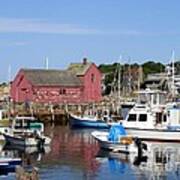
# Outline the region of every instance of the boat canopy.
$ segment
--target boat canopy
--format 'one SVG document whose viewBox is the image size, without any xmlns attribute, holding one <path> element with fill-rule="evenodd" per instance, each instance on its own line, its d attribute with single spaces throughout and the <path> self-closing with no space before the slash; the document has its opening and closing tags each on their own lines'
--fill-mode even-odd
<svg viewBox="0 0 180 180">
<path fill-rule="evenodd" d="M 119 124 L 120 125 L 113 125 L 110 129 L 108 137 L 108 140 L 111 141 L 117 142 L 121 136 L 123 136 L 127 135 L 127 134 L 123 126 Z"/>
</svg>

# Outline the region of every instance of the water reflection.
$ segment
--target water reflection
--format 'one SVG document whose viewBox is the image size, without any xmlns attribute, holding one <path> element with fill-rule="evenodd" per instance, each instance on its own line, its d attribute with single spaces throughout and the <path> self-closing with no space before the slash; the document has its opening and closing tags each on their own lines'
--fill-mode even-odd
<svg viewBox="0 0 180 180">
<path fill-rule="evenodd" d="M 97 156 L 97 158 L 103 167 L 103 164 L 107 164 L 106 168 L 107 167 L 108 167 L 110 172 L 114 175 L 115 174 L 120 177 L 124 177 L 124 173 L 128 176 L 125 178 L 134 179 L 145 179 L 149 180 L 160 179 L 180 179 L 180 144 L 178 143 L 158 143 L 155 142 L 151 143 L 147 143 L 148 147 L 148 151 L 143 157 L 139 158 L 134 154 L 127 155 L 119 153 L 100 151 Z"/>
<path fill-rule="evenodd" d="M 147 180 L 160 179 L 180 179 L 180 144 L 176 143 L 147 143 L 148 147 L 148 152 L 142 158 L 138 158 L 136 154 L 129 155 L 104 151 L 100 149 L 98 144 L 90 135 L 93 130 L 84 129 L 72 130 L 67 127 L 55 126 L 56 127 L 46 126 L 46 134 L 51 136 L 52 140 L 51 147 L 47 147 L 44 149 L 39 150 L 35 148 L 29 148 L 23 149 L 16 147 L 1 146 L 1 155 L 8 155 L 15 158 L 21 158 L 23 167 L 28 167 L 35 166 L 39 168 L 40 179 L 49 179 L 53 180 L 60 179 L 64 180 L 89 179 L 96 180 L 103 179 L 107 180 L 112 179 L 114 180 L 119 179 L 143 179 Z M 7 179 L 15 179 L 15 175 L 8 174 Z"/>
<path fill-rule="evenodd" d="M 142 172 L 146 172 L 148 177 L 151 179 L 156 179 L 165 178 L 167 179 L 170 175 L 172 180 L 173 178 L 177 179 L 180 179 L 180 144 L 178 143 L 148 143 L 149 151 L 147 155 L 147 162 L 142 162 L 139 166 L 139 170 Z"/>
<path fill-rule="evenodd" d="M 76 168 L 85 169 L 88 171 L 93 171 L 94 173 L 98 167 L 98 165 L 94 157 L 97 153 L 99 149 L 99 147 L 97 143 L 90 135 L 91 130 L 72 130 L 67 127 L 65 128 L 60 126 L 55 128 L 53 132 L 53 136 L 51 148 L 51 152 L 48 154 L 49 155 L 44 157 L 44 162 L 49 162 L 52 164 L 59 164 L 72 166 L 72 168 Z"/>
</svg>

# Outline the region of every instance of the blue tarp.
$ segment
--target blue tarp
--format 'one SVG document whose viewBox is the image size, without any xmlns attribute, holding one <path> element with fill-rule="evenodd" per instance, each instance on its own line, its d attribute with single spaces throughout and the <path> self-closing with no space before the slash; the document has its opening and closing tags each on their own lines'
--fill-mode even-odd
<svg viewBox="0 0 180 180">
<path fill-rule="evenodd" d="M 109 132 L 108 139 L 110 141 L 116 142 L 120 139 L 118 138 L 123 135 L 123 136 L 126 135 L 127 135 L 127 134 L 123 126 L 119 124 L 120 125 L 115 125 L 111 127 Z"/>
</svg>

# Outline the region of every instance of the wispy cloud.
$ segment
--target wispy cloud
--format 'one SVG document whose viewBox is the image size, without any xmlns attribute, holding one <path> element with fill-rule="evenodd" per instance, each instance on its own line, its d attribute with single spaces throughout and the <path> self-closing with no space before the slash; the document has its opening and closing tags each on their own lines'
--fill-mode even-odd
<svg viewBox="0 0 180 180">
<path fill-rule="evenodd" d="M 11 32 L 15 32 L 34 33 L 40 33 L 59 34 L 96 34 L 101 33 L 101 31 L 94 29 L 81 27 L 79 26 L 68 24 L 52 23 L 48 21 L 40 19 L 25 19 L 7 18 L 0 18 L 0 31 L 1 33 L 5 32 L 6 33 Z"/>
<path fill-rule="evenodd" d="M 10 46 L 24 46 L 28 44 L 28 42 L 26 41 L 15 41 L 8 44 Z"/>
<path fill-rule="evenodd" d="M 103 29 L 91 28 L 86 26 L 76 25 L 74 24 L 56 23 L 51 22 L 45 19 L 33 19 L 13 18 L 4 18 L 0 17 L 0 33 L 14 33 L 18 32 L 23 33 L 29 33 L 50 34 L 65 34 L 86 35 L 97 35 L 95 34 L 102 35 L 108 35 L 129 36 L 153 36 L 178 35 L 180 34 L 177 30 L 177 32 L 174 31 L 160 32 L 156 30 L 150 32 L 133 29 L 122 29 L 124 28 L 118 29 Z M 21 43 L 18 44 L 21 45 Z"/>
<path fill-rule="evenodd" d="M 3 47 L 19 47 L 26 46 L 30 44 L 30 42 L 22 40 L 23 41 L 19 40 L 14 40 L 10 41 L 8 40 L 6 41 L 0 41 L 0 46 Z"/>
</svg>

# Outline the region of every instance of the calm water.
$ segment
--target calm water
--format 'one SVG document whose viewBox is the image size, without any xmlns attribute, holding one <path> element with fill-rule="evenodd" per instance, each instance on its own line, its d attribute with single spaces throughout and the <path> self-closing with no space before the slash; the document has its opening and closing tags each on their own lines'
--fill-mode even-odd
<svg viewBox="0 0 180 180">
<path fill-rule="evenodd" d="M 45 179 L 56 180 L 77 180 L 84 179 L 93 180 L 97 180 L 101 179 L 106 180 L 114 180 L 118 179 L 125 180 L 130 179 L 134 180 L 138 179 L 146 179 L 150 180 L 159 179 L 167 179 L 171 180 L 175 179 L 180 179 L 180 144 L 160 144 L 156 143 L 148 144 L 148 147 L 150 147 L 150 151 L 144 159 L 144 162 L 135 163 L 139 165 L 134 165 L 137 158 L 133 156 L 127 156 L 127 155 L 103 151 L 100 150 L 97 142 L 89 134 L 94 130 L 71 130 L 67 127 L 55 126 L 57 127 L 47 127 L 45 132 L 52 137 L 52 143 L 51 148 L 46 148 L 44 152 L 37 153 L 36 151 L 31 149 L 27 149 L 25 153 L 21 151 L 10 151 L 23 159 L 23 165 L 27 167 L 32 165 L 38 167 L 39 171 L 40 179 L 47 180 Z M 15 179 L 15 174 L 8 174 L 8 176 L 0 176 L 0 179 L 9 179 L 7 180 Z"/>
</svg>

